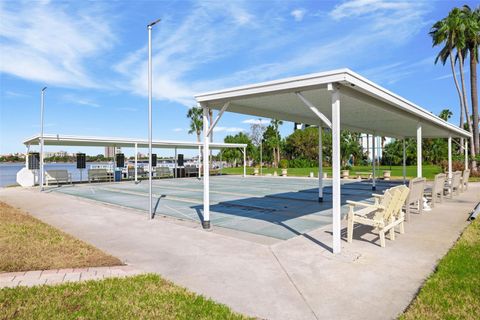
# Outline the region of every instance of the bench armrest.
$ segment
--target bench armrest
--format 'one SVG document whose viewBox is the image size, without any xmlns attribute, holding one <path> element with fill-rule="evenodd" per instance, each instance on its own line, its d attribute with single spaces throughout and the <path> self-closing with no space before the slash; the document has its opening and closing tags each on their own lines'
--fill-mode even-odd
<svg viewBox="0 0 480 320">
<path fill-rule="evenodd" d="M 347 199 L 346 203 L 351 206 L 355 206 L 372 207 L 377 207 L 378 205 L 367 203 L 354 201 L 348 200 Z"/>
</svg>

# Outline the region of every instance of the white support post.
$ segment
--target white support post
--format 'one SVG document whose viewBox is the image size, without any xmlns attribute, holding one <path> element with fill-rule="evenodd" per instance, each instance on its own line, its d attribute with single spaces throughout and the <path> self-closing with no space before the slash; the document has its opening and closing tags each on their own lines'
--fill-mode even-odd
<svg viewBox="0 0 480 320">
<path fill-rule="evenodd" d="M 466 138 L 465 142 L 465 146 L 464 150 L 465 154 L 465 170 L 467 170 L 469 166 L 468 163 L 468 142 Z"/>
<path fill-rule="evenodd" d="M 418 123 L 417 126 L 417 177 L 422 177 L 422 128 L 421 123 Z"/>
<path fill-rule="evenodd" d="M 202 159 L 202 155 L 201 152 L 202 154 L 201 146 L 199 146 L 198 149 L 198 177 L 200 180 L 201 176 L 202 161 L 201 157 Z"/>
<path fill-rule="evenodd" d="M 25 168 L 28 169 L 29 165 L 29 157 L 30 149 L 30 145 L 27 145 L 26 148 L 25 164 Z"/>
<path fill-rule="evenodd" d="M 138 161 L 138 145 L 139 144 L 135 143 L 135 147 L 134 164 L 134 173 L 135 181 L 137 184 L 138 180 L 138 167 L 137 169 Z"/>
<path fill-rule="evenodd" d="M 219 112 L 217 116 L 214 120 L 210 126 L 208 130 L 207 135 L 210 136 L 213 131 L 214 127 L 216 126 L 218 122 L 221 118 L 223 114 L 229 106 L 230 105 L 230 101 L 229 101 L 225 103 Z"/>
<path fill-rule="evenodd" d="M 246 177 L 246 147 L 244 147 L 243 150 L 243 177 Z"/>
<path fill-rule="evenodd" d="M 374 133 L 372 136 L 372 190 L 376 190 L 376 136 Z"/>
<path fill-rule="evenodd" d="M 209 111 L 207 107 L 203 105 L 203 131 L 204 135 L 203 140 L 204 145 L 203 152 L 203 180 L 204 184 L 203 205 L 203 218 L 202 225 L 204 229 L 210 229 L 210 215 L 209 192 L 209 142 L 208 131 L 209 125 L 208 121 L 209 117 Z"/>
<path fill-rule="evenodd" d="M 177 178 L 177 164 L 178 158 L 177 149 L 175 146 L 175 150 L 174 148 L 175 152 L 174 161 L 174 178 Z"/>
<path fill-rule="evenodd" d="M 448 174 L 449 182 L 452 178 L 452 138 L 450 135 L 448 138 Z"/>
<path fill-rule="evenodd" d="M 319 126 L 319 149 L 318 158 L 319 156 L 318 165 L 319 167 L 318 172 L 319 192 L 318 202 L 323 202 L 323 152 L 322 133 L 323 129 L 322 126 Z"/>
<path fill-rule="evenodd" d="M 341 160 L 340 155 L 341 151 L 340 146 L 340 95 L 339 88 L 331 84 L 327 87 L 331 91 L 332 107 L 332 174 L 332 227 L 333 241 L 332 250 L 334 254 L 341 253 L 341 191 L 340 172 L 341 168 L 340 164 Z"/>
<path fill-rule="evenodd" d="M 406 141 L 404 137 L 403 139 L 403 160 L 402 164 L 403 178 L 403 184 L 406 184 Z"/>
</svg>

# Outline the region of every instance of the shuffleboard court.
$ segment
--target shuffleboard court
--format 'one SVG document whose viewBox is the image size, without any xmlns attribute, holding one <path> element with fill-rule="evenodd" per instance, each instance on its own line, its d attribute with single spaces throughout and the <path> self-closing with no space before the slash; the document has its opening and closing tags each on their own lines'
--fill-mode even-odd
<svg viewBox="0 0 480 320">
<path fill-rule="evenodd" d="M 331 187 L 330 180 L 324 180 L 324 202 L 318 203 L 318 180 L 305 178 L 259 177 L 217 176 L 210 179 L 211 222 L 214 227 L 222 227 L 269 237 L 284 240 L 303 234 L 331 223 Z M 155 215 L 163 215 L 185 220 L 202 221 L 203 181 L 195 178 L 153 180 L 153 187 Z M 144 211 L 148 212 L 148 183 L 144 182 L 137 184 L 131 181 L 124 182 L 69 185 L 50 189 L 51 191 Z M 369 181 L 342 181 L 342 200 L 344 205 L 346 200 L 365 201 L 372 201 L 372 190 Z M 377 182 L 377 192 L 381 193 L 385 189 L 396 184 L 396 182 Z M 347 211 L 345 205 L 342 210 L 343 216 Z"/>
</svg>

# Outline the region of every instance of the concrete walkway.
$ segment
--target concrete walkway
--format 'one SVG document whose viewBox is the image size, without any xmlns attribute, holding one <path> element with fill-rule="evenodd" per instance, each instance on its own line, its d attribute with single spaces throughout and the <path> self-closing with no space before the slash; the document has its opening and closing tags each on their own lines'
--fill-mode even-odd
<svg viewBox="0 0 480 320">
<path fill-rule="evenodd" d="M 387 241 L 387 248 L 378 247 L 378 238 L 367 229 L 360 228 L 355 231 L 353 244 L 343 243 L 342 255 L 332 255 L 328 249 L 331 242 L 331 232 L 329 227 L 318 229 L 310 233 L 284 241 L 269 242 L 258 238 L 218 228 L 211 232 L 203 231 L 198 225 L 159 217 L 150 221 L 131 210 L 52 193 L 40 193 L 36 190 L 9 188 L 0 191 L 0 200 L 25 210 L 37 217 L 145 271 L 158 273 L 178 284 L 232 307 L 236 311 L 261 318 L 276 319 L 393 319 L 406 308 L 427 276 L 433 271 L 438 261 L 449 249 L 467 225 L 466 218 L 473 207 L 480 199 L 480 183 L 472 183 L 468 191 L 451 200 L 447 200 L 430 212 L 419 215 L 413 214 L 412 221 L 406 224 L 406 234 L 397 236 L 395 241 Z"/>
<path fill-rule="evenodd" d="M 112 267 L 101 267 L 79 268 L 40 270 L 21 272 L 14 272 L 0 273 L 0 288 L 23 286 L 49 285 L 60 284 L 70 282 L 74 282 L 92 280 L 99 280 L 114 277 L 121 277 L 137 275 L 142 273 L 141 271 L 130 266 L 114 266 Z"/>
</svg>

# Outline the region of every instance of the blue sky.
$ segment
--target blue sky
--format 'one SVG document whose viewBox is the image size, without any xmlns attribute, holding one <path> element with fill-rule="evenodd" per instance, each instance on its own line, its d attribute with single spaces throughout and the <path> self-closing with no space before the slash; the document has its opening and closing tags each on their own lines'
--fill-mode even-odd
<svg viewBox="0 0 480 320">
<path fill-rule="evenodd" d="M 80 1 L 0 1 L 0 154 L 25 151 L 22 140 L 39 132 L 40 89 L 47 85 L 45 124 L 45 133 L 129 137 L 147 137 L 148 102 L 146 97 L 147 23 L 158 18 L 163 19 L 153 32 L 154 64 L 154 138 L 172 140 L 194 140 L 196 136 L 188 134 L 187 108 L 194 105 L 193 94 L 227 87 L 346 67 L 435 113 L 447 107 L 454 112 L 453 123 L 458 123 L 458 101 L 448 66 L 433 65 L 438 48 L 432 48 L 428 32 L 432 24 L 446 15 L 453 6 L 476 5 L 475 1 L 413 1 L 348 0 L 344 1 L 117 1 L 90 2 Z M 250 117 L 225 113 L 214 135 L 215 141 L 223 141 L 225 135 L 249 130 Z M 285 123 L 281 129 L 283 136 L 291 132 L 294 124 Z M 97 148 L 82 150 L 93 155 L 104 151 Z M 59 148 L 74 152 L 79 148 Z"/>
</svg>

